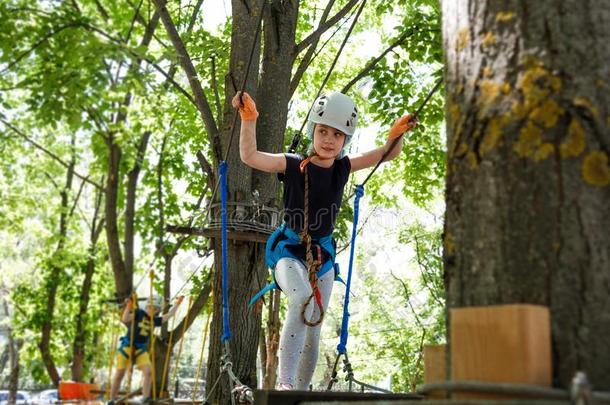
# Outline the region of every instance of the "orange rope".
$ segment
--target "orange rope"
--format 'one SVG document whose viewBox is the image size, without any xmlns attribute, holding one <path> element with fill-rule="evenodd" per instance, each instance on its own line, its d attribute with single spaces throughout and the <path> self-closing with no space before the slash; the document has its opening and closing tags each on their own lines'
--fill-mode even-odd
<svg viewBox="0 0 610 405">
<path fill-rule="evenodd" d="M 301 170 L 304 175 L 304 220 L 303 229 L 300 236 L 301 242 L 306 244 L 306 261 L 309 281 L 312 288 L 312 292 L 302 308 L 301 315 L 303 320 L 306 325 L 311 327 L 319 325 L 322 321 L 324 316 L 324 310 L 322 305 L 317 282 L 317 273 L 321 265 L 321 261 L 313 259 L 311 248 L 312 240 L 308 230 L 309 226 L 309 183 L 307 166 L 311 159 L 316 153 L 303 160 L 300 165 Z M 320 317 L 316 320 L 307 320 L 305 313 L 310 302 L 314 297 L 320 312 Z"/>
</svg>

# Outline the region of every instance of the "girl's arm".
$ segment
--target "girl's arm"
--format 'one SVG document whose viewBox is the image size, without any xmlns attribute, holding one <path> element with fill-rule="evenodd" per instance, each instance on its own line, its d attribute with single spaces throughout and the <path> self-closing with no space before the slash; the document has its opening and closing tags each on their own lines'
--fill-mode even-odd
<svg viewBox="0 0 610 405">
<path fill-rule="evenodd" d="M 396 138 L 400 138 L 399 139 L 395 146 L 385 158 L 384 161 L 388 161 L 393 159 L 400 154 L 403 142 L 402 135 L 415 126 L 417 122 L 411 114 L 407 114 L 397 119 L 389 132 L 388 139 L 384 146 L 366 152 L 355 154 L 350 154 L 349 157 L 351 165 L 351 172 L 374 166 L 381 160 L 383 156 L 390 147 Z"/>
<path fill-rule="evenodd" d="M 167 322 L 171 317 L 175 315 L 180 304 L 183 300 L 185 296 L 181 296 L 177 297 L 175 305 L 165 314 L 162 317 L 162 322 Z"/>
<path fill-rule="evenodd" d="M 256 121 L 258 114 L 255 104 L 249 94 L 244 92 L 240 100 L 241 91 L 234 96 L 231 104 L 238 109 L 242 120 L 241 124 L 239 148 L 240 148 L 240 159 L 247 165 L 251 167 L 265 172 L 274 173 L 284 172 L 286 168 L 286 159 L 284 154 L 262 152 L 257 150 L 256 137 Z"/>
<path fill-rule="evenodd" d="M 126 324 L 127 326 L 131 321 L 132 317 L 133 303 L 131 298 L 127 298 L 125 302 L 125 306 L 121 319 L 122 323 Z"/>
</svg>

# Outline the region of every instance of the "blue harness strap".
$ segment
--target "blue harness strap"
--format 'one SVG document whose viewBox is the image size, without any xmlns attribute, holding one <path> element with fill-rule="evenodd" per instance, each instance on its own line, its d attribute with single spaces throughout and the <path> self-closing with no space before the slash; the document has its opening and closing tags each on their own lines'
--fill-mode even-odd
<svg viewBox="0 0 610 405">
<path fill-rule="evenodd" d="M 129 336 L 122 336 L 120 339 L 120 345 L 118 349 L 119 353 L 123 355 L 127 359 L 131 358 L 125 350 L 130 348 Z M 147 343 L 134 343 L 133 348 L 135 350 L 135 354 L 134 358 L 136 358 L 142 353 L 147 351 L 148 347 Z"/>
<path fill-rule="evenodd" d="M 222 296 L 223 318 L 223 333 L 221 337 L 221 341 L 224 342 L 228 341 L 231 337 L 229 321 L 228 290 L 228 271 L 227 262 L 228 258 L 227 251 L 227 193 L 226 185 L 227 169 L 227 161 L 221 161 L 219 169 L 220 174 L 221 202 L 221 237 L 222 283 Z"/>
<path fill-rule="evenodd" d="M 341 329 L 340 342 L 337 347 L 338 353 L 341 354 L 345 354 L 348 337 L 349 309 L 348 311 L 353 263 L 355 252 L 355 244 L 357 232 L 357 228 L 359 213 L 359 205 L 360 199 L 364 194 L 364 189 L 363 185 L 358 185 L 356 188 L 354 204 L 354 213 L 352 233 L 350 248 L 350 253 L 348 273 L 344 303 L 344 309 Z"/>
<path fill-rule="evenodd" d="M 290 251 L 289 247 L 301 245 L 301 241 L 300 236 L 285 223 L 283 223 L 270 235 L 266 243 L 265 260 L 268 267 L 272 269 L 272 282 L 268 284 L 260 291 L 252 297 L 249 303 L 250 306 L 270 290 L 275 289 L 280 289 L 275 280 L 274 273 L 275 267 L 280 259 L 288 257 L 298 260 L 302 260 Z M 313 241 L 328 253 L 329 259 L 323 263 L 316 276 L 320 277 L 332 269 L 335 271 L 335 280 L 345 283 L 339 276 L 339 266 L 335 263 L 336 251 L 333 242 L 332 235 L 328 235 Z"/>
</svg>

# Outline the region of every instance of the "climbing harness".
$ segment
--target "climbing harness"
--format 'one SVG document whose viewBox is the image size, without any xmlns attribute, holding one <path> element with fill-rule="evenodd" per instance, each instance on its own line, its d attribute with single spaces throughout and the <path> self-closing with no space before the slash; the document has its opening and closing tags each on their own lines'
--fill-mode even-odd
<svg viewBox="0 0 610 405">
<path fill-rule="evenodd" d="M 330 381 L 326 390 L 331 390 L 334 383 L 337 382 L 337 367 L 341 356 L 344 356 L 344 366 L 343 370 L 347 373 L 346 379 L 349 384 L 349 389 L 351 392 L 353 383 L 356 383 L 363 387 L 382 392 L 387 392 L 389 391 L 360 382 L 354 378 L 353 371 L 347 355 L 347 345 L 349 325 L 349 301 L 351 289 L 351 285 L 358 222 L 359 218 L 359 208 L 360 200 L 364 194 L 364 186 L 383 161 L 384 161 L 397 144 L 402 136 L 402 135 L 393 140 L 389 148 L 383 154 L 381 158 L 374 167 L 362 183 L 355 187 L 354 212 L 351 241 L 350 242 L 350 254 L 347 279 L 342 322 L 341 327 L 340 341 L 337 347 L 338 354 L 335 361 Z M 422 103 L 413 115 L 412 119 L 416 119 L 433 95 L 440 87 L 442 80 L 439 80 L 428 94 Z"/>
</svg>

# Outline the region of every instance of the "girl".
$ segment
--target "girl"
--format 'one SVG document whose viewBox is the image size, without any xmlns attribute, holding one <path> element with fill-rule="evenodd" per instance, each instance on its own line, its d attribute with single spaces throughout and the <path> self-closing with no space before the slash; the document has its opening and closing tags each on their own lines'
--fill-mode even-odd
<svg viewBox="0 0 610 405">
<path fill-rule="evenodd" d="M 279 287 L 288 296 L 288 310 L 281 334 L 279 348 L 279 367 L 278 390 L 307 390 L 314 372 L 317 360 L 321 325 L 325 311 L 329 302 L 334 278 L 335 245 L 332 234 L 346 184 L 350 173 L 373 166 L 380 160 L 395 138 L 399 137 L 415 125 L 415 118 L 408 114 L 397 119 L 390 131 L 386 145 L 367 152 L 346 156 L 346 150 L 355 131 L 358 120 L 358 112 L 355 104 L 351 98 L 338 92 L 320 96 L 315 102 L 308 116 L 308 132 L 311 142 L 309 156 L 305 158 L 294 154 L 279 154 L 263 152 L 257 149 L 255 131 L 258 114 L 255 103 L 247 93 L 238 92 L 232 100 L 232 105 L 239 110 L 241 119 L 240 144 L 240 158 L 246 165 L 265 172 L 276 173 L 284 185 L 284 222 L 270 237 L 267 243 L 266 262 L 274 271 L 274 286 Z M 402 138 L 387 156 L 386 161 L 394 158 L 401 152 Z"/>
</svg>

